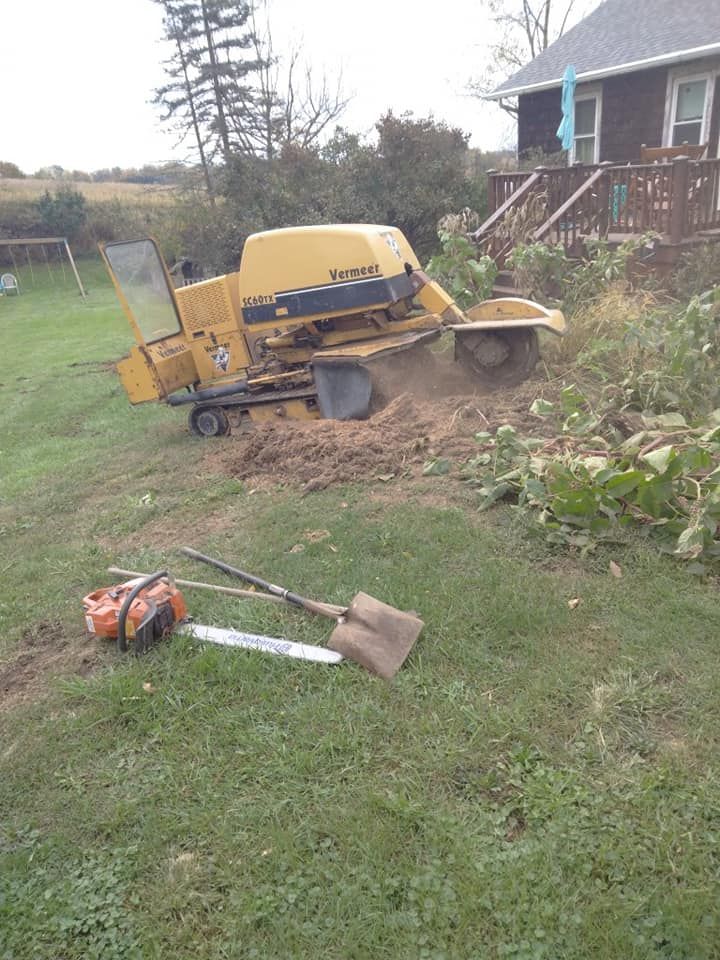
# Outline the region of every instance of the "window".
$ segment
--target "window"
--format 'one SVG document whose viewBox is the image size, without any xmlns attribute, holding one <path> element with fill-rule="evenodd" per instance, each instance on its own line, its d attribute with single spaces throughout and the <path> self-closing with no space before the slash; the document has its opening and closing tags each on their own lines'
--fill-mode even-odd
<svg viewBox="0 0 720 960">
<path fill-rule="evenodd" d="M 684 144 L 698 145 L 704 142 L 704 136 L 708 82 L 707 77 L 695 77 L 675 81 L 672 112 L 671 146 L 680 146 Z"/>
<path fill-rule="evenodd" d="M 181 330 L 172 295 L 169 289 L 161 256 L 152 239 L 107 244 L 105 253 L 132 314 L 145 342 L 150 343 L 173 335 Z"/>
<path fill-rule="evenodd" d="M 574 140 L 571 161 L 589 164 L 597 163 L 599 159 L 599 135 L 601 102 L 600 93 L 595 94 L 586 94 L 575 98 L 575 121 Z"/>
</svg>

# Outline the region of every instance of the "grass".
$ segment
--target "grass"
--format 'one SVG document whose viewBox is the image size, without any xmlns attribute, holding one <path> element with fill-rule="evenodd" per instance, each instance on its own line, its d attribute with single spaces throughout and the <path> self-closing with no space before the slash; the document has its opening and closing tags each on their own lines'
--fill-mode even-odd
<svg viewBox="0 0 720 960">
<path fill-rule="evenodd" d="M 189 437 L 179 413 L 155 406 L 130 410 L 109 361 L 119 357 L 129 342 L 126 324 L 96 264 L 80 265 L 91 294 L 85 305 L 67 288 L 43 288 L 0 302 L 2 410 L 0 680 L 18 663 L 43 663 L 42 624 L 53 623 L 63 678 L 27 690 L 0 713 L 0 958 L 144 957 L 440 960 L 444 958 L 709 958 L 717 956 L 719 844 L 717 604 L 715 591 L 639 542 L 586 560 L 555 553 L 517 524 L 509 510 L 478 515 L 468 492 L 436 477 L 401 488 L 346 486 L 299 498 L 298 490 L 280 486 L 255 491 L 207 466 L 208 444 Z M 427 626 L 409 662 L 390 685 L 347 663 L 333 669 L 250 653 L 205 649 L 174 638 L 138 662 L 83 639 L 80 598 L 106 581 L 110 562 L 146 570 L 167 562 L 179 576 L 199 573 L 173 549 L 185 541 L 333 602 L 345 601 L 360 589 L 422 614 Z M 187 593 L 195 619 L 323 642 L 326 624 L 271 606 Z M 77 650 L 98 660 L 90 676 L 73 672 Z M 305 532 L 329 529 L 330 539 L 309 542 Z M 607 573 L 611 556 L 623 567 L 621 580 Z"/>
</svg>

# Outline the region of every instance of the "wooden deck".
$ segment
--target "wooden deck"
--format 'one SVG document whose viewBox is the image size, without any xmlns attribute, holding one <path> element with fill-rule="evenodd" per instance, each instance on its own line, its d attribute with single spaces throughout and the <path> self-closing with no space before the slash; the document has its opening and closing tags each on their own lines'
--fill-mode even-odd
<svg viewBox="0 0 720 960">
<path fill-rule="evenodd" d="M 488 192 L 490 215 L 473 236 L 484 251 L 495 259 L 500 269 L 504 268 L 509 254 L 517 243 L 540 241 L 550 244 L 561 244 L 570 256 L 582 256 L 587 240 L 601 238 L 616 243 L 651 232 L 659 236 L 659 247 L 668 248 L 662 260 L 666 263 L 676 260 L 684 249 L 695 243 L 720 240 L 720 159 L 696 161 L 681 157 L 670 162 L 585 165 L 557 168 L 538 167 L 528 172 L 490 172 Z"/>
</svg>

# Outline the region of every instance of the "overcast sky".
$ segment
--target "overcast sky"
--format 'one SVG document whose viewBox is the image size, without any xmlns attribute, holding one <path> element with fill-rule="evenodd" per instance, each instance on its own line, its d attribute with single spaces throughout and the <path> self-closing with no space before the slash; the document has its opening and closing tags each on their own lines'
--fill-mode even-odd
<svg viewBox="0 0 720 960">
<path fill-rule="evenodd" d="M 149 103 L 154 88 L 163 82 L 162 10 L 150 0 L 29 0 L 13 4 L 3 17 L 0 57 L 0 159 L 15 162 L 28 173 L 50 164 L 85 170 L 186 158 L 187 152 L 161 127 L 156 110 Z M 480 0 L 361 0 L 269 0 L 271 19 L 278 53 L 295 43 L 309 62 L 332 77 L 342 70 L 344 90 L 354 97 L 341 122 L 352 130 L 368 131 L 382 112 L 412 110 L 418 116 L 434 115 L 466 130 L 475 146 L 491 149 L 508 141 L 508 123 L 499 109 L 466 95 L 467 80 L 484 68 L 490 26 L 483 15 Z"/>
</svg>

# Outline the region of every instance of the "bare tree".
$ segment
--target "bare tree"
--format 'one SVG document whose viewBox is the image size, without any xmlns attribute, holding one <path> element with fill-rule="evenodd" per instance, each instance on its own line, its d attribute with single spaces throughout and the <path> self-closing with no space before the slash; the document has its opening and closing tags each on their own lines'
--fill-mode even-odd
<svg viewBox="0 0 720 960">
<path fill-rule="evenodd" d="M 314 144 L 330 124 L 337 120 L 346 108 L 350 98 L 342 95 L 342 75 L 339 75 L 334 85 L 331 85 L 326 75 L 322 75 L 320 82 L 316 83 L 310 66 L 300 66 L 298 52 L 294 50 L 289 59 L 286 78 L 284 99 L 282 105 L 282 119 L 281 138 L 283 142 L 294 143 L 304 148 Z M 296 78 L 299 71 L 302 78 Z"/>
<path fill-rule="evenodd" d="M 310 66 L 302 66 L 298 49 L 292 49 L 284 60 L 276 54 L 266 3 L 262 3 L 265 24 L 260 27 L 255 11 L 252 18 L 252 38 L 255 60 L 259 66 L 254 75 L 255 82 L 250 89 L 236 92 L 235 102 L 228 112 L 228 120 L 233 137 L 244 154 L 272 159 L 284 145 L 291 144 L 306 148 L 316 144 L 325 130 L 342 115 L 349 101 L 343 94 L 341 74 L 332 85 L 325 74 L 317 81 Z"/>
<path fill-rule="evenodd" d="M 475 96 L 484 97 L 503 80 L 536 57 L 564 33 L 568 26 L 598 2 L 598 0 L 482 0 L 482 4 L 498 31 L 498 38 L 489 47 L 489 66 L 480 77 L 471 81 L 468 87 Z M 499 105 L 513 116 L 517 116 L 517 103 L 512 100 L 500 100 Z"/>
</svg>

